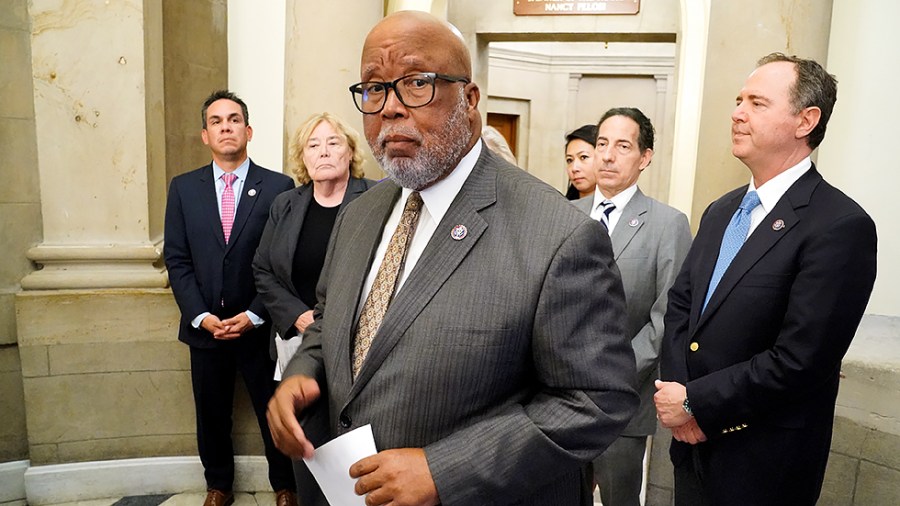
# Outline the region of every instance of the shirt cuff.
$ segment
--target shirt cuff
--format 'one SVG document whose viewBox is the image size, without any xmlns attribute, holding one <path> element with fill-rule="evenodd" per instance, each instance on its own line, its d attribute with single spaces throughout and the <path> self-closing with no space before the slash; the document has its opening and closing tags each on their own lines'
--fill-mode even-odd
<svg viewBox="0 0 900 506">
<path fill-rule="evenodd" d="M 202 322 L 205 317 L 211 314 L 210 312 L 203 312 L 192 320 L 191 323 L 192 327 L 196 329 L 196 328 L 200 328 Z"/>
<path fill-rule="evenodd" d="M 246 310 L 245 312 L 252 323 L 253 323 L 254 327 L 258 327 L 264 324 L 266 320 L 264 320 L 250 310 Z"/>
</svg>

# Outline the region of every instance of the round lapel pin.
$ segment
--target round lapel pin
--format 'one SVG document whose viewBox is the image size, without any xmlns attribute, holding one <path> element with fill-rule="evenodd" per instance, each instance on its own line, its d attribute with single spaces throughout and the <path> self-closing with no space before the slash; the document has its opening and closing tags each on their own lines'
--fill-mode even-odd
<svg viewBox="0 0 900 506">
<path fill-rule="evenodd" d="M 464 239 L 467 235 L 467 228 L 463 225 L 455 225 L 451 231 L 451 238 L 458 241 Z"/>
<path fill-rule="evenodd" d="M 249 189 L 247 193 L 249 197 L 254 197 L 257 193 L 256 189 L 252 188 L 250 189 Z"/>
<path fill-rule="evenodd" d="M 639 225 L 639 221 L 637 218 L 633 218 L 629 221 L 628 225 L 631 227 L 635 227 Z"/>
<path fill-rule="evenodd" d="M 782 219 L 778 219 L 772 223 L 772 228 L 774 231 L 778 231 L 782 230 L 785 226 L 785 224 L 783 220 Z"/>
</svg>

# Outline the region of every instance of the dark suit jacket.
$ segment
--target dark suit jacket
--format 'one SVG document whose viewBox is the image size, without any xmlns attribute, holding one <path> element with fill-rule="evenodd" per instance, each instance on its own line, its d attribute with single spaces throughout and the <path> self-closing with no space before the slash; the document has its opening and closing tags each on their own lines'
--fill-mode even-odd
<svg viewBox="0 0 900 506">
<path fill-rule="evenodd" d="M 661 365 L 661 379 L 684 383 L 697 422 L 710 441 L 698 445 L 705 462 L 716 461 L 709 477 L 715 504 L 780 504 L 795 492 L 802 498 L 793 504 L 807 504 L 811 498 L 791 488 L 792 476 L 822 476 L 827 458 L 841 362 L 864 312 L 875 279 L 876 265 L 876 233 L 873 221 L 855 202 L 823 180 L 814 166 L 791 186 L 752 234 L 729 266 L 701 316 L 701 309 L 725 229 L 748 187 L 742 187 L 713 202 L 704 213 L 696 239 L 669 296 Z M 776 468 L 787 459 L 797 459 L 783 474 L 783 483 L 769 481 L 767 486 L 754 486 L 754 476 Z M 676 466 L 690 455 L 690 446 L 673 440 L 671 454 Z M 781 500 L 767 503 L 766 494 L 781 487 Z M 790 437 L 781 438 L 785 431 L 792 431 Z"/>
<path fill-rule="evenodd" d="M 557 506 L 591 504 L 589 494 L 582 495 L 581 467 L 605 449 L 628 423 L 639 401 L 634 390 L 634 356 L 623 329 L 624 296 L 608 238 L 601 225 L 571 206 L 558 192 L 484 148 L 477 163 L 401 289 L 396 293 L 356 381 L 351 380 L 350 354 L 360 294 L 385 222 L 402 190 L 390 181 L 382 182 L 348 205 L 336 224 L 320 284 L 318 319 L 307 329 L 302 346 L 288 367 L 285 375 L 306 374 L 326 387 L 331 437 L 371 423 L 378 449 L 423 447 L 443 505 L 519 504 Z M 468 232 L 462 240 L 451 239 L 451 229 L 463 224 Z"/>
<path fill-rule="evenodd" d="M 294 335 L 294 324 L 299 315 L 311 309 L 301 301 L 292 281 L 293 264 L 298 240 L 309 204 L 313 196 L 313 184 L 309 183 L 277 196 L 269 212 L 269 217 L 253 262 L 253 268 L 258 292 L 264 303 L 272 321 L 272 339 L 276 333 L 289 337 Z M 373 180 L 350 177 L 341 205 L 341 209 L 375 184 Z M 271 350 L 274 354 L 274 340 Z"/>
<path fill-rule="evenodd" d="M 656 391 L 654 383 L 658 377 L 659 355 L 664 329 L 663 320 L 666 309 L 668 292 L 683 263 L 691 244 L 691 233 L 687 217 L 679 211 L 645 195 L 639 188 L 626 206 L 611 236 L 614 258 L 620 270 L 625 291 L 627 308 L 626 333 L 630 338 L 636 357 L 638 384 L 641 403 L 638 413 L 622 434 L 631 437 L 648 436 L 656 433 L 657 421 L 653 396 Z M 590 215 L 593 199 L 593 195 L 572 202 L 576 207 Z"/>
<path fill-rule="evenodd" d="M 206 310 L 221 318 L 228 318 L 248 309 L 267 321 L 268 315 L 261 299 L 257 296 L 251 264 L 268 216 L 269 208 L 277 195 L 292 188 L 294 184 L 291 177 L 262 168 L 251 161 L 246 182 L 236 211 L 229 243 L 225 244 L 219 212 L 211 164 L 173 178 L 170 186 L 166 211 L 164 255 L 173 292 L 182 314 L 178 339 L 194 347 L 211 348 L 221 345 L 205 329 L 192 327 L 191 321 Z M 269 332 L 267 326 L 256 331 Z"/>
</svg>

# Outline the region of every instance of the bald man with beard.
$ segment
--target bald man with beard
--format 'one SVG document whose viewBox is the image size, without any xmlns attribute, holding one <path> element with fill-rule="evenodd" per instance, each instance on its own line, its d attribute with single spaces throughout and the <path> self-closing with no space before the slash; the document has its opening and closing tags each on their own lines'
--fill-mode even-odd
<svg viewBox="0 0 900 506">
<path fill-rule="evenodd" d="M 368 34 L 361 59 L 361 82 L 351 87 L 369 144 L 389 178 L 349 205 L 336 223 L 320 284 L 316 316 L 269 407 L 269 423 L 280 450 L 296 458 L 312 456 L 316 445 L 370 423 L 379 452 L 352 465 L 348 471 L 368 505 L 437 505 L 514 504 L 559 506 L 591 504 L 582 469 L 617 437 L 637 409 L 634 356 L 624 331 L 625 311 L 623 289 L 608 237 L 601 225 L 570 205 L 559 193 L 487 149 L 480 139 L 479 86 L 471 81 L 471 60 L 464 44 L 445 23 L 423 12 L 399 12 L 384 19 Z M 402 235 L 407 245 L 399 271 L 387 295 L 382 292 L 388 245 Z M 372 298 L 390 301 L 372 337 L 364 337 L 372 325 L 368 312 Z M 297 420 L 325 413 L 328 426 L 315 429 Z M 360 354 L 362 338 L 371 341 Z"/>
</svg>

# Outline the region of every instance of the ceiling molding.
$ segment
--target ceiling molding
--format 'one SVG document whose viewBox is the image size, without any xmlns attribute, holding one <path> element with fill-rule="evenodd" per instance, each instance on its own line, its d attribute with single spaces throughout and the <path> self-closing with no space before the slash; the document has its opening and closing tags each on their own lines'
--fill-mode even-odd
<svg viewBox="0 0 900 506">
<path fill-rule="evenodd" d="M 634 55 L 603 55 L 599 56 L 578 54 L 560 55 L 553 55 L 491 47 L 489 57 L 491 67 L 551 73 L 609 74 L 618 75 L 649 75 L 658 74 L 669 75 L 674 73 L 675 56 Z"/>
</svg>

